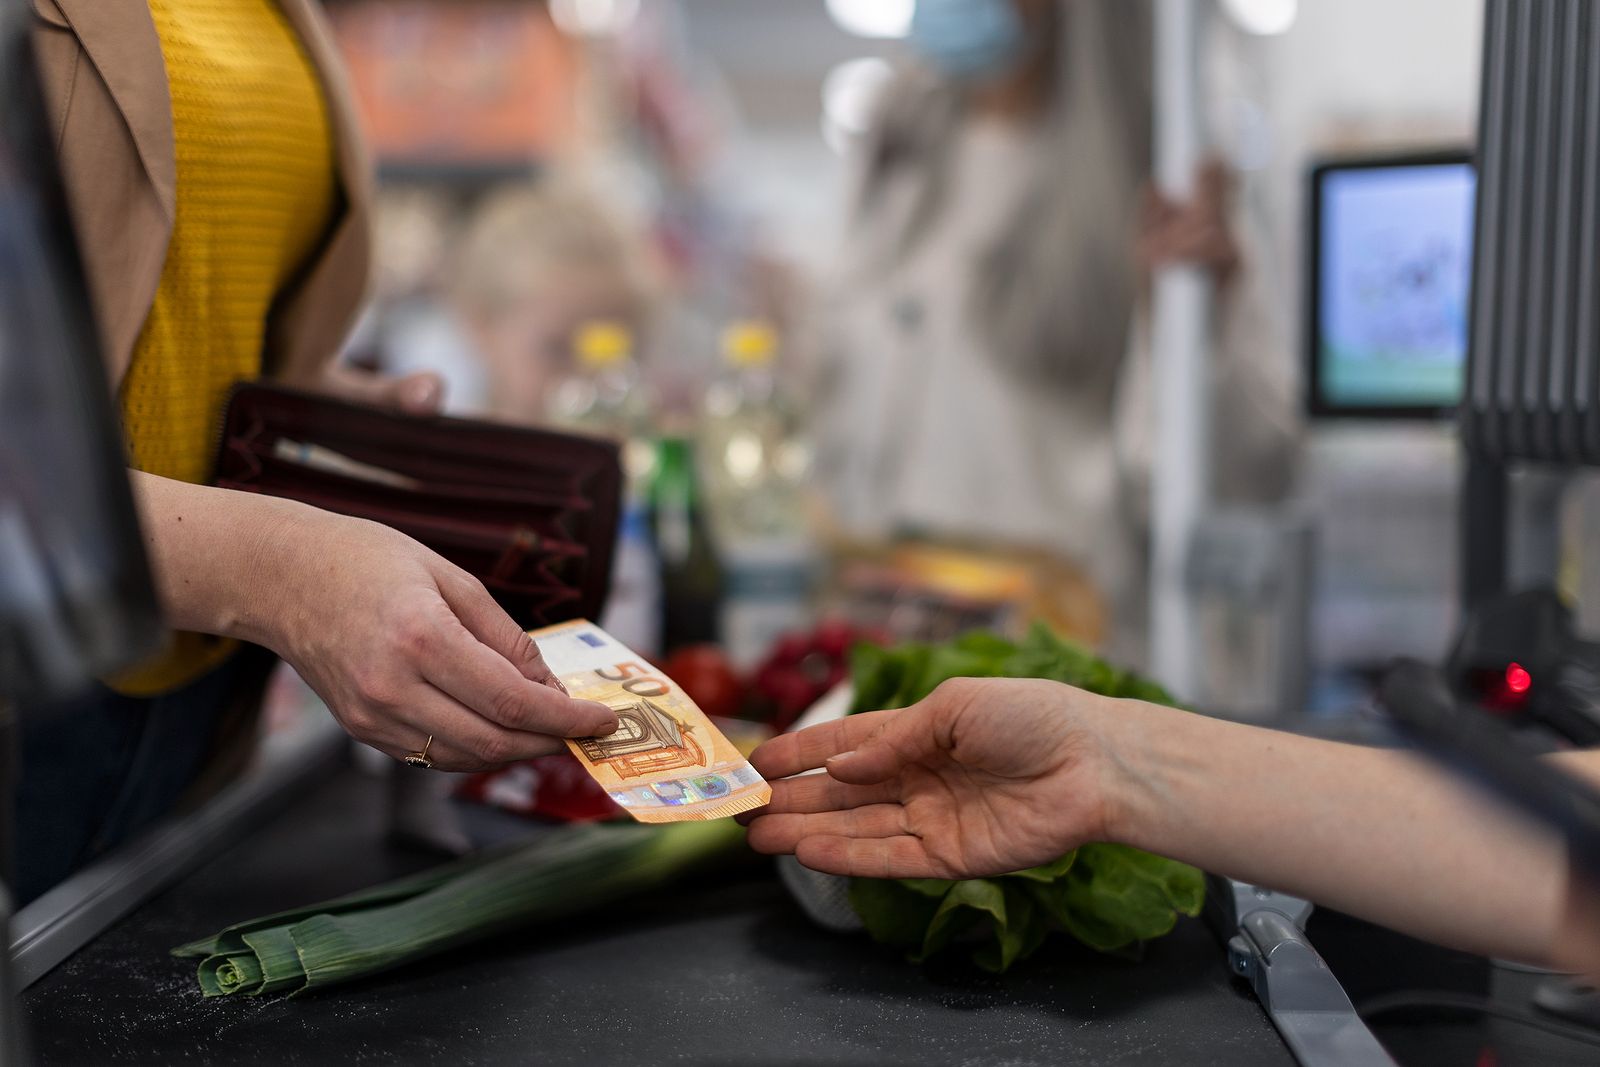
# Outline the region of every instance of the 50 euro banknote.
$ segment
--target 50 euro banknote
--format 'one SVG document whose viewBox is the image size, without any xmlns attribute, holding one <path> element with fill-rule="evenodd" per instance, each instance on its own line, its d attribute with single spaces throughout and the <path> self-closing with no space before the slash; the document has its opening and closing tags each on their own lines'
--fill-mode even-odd
<svg viewBox="0 0 1600 1067">
<path fill-rule="evenodd" d="M 568 747 L 618 805 L 640 822 L 651 823 L 717 819 L 764 806 L 771 798 L 770 786 L 676 684 L 595 624 L 580 620 L 530 632 L 549 667 L 564 683 L 573 697 L 597 701 L 611 707 L 618 714 L 619 728 L 611 735 L 567 740 Z"/>
</svg>

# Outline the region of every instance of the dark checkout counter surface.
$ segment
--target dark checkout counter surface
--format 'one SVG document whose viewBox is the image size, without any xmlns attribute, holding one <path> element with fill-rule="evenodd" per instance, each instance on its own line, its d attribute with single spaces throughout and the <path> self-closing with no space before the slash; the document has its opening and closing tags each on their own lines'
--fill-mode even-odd
<svg viewBox="0 0 1600 1067">
<path fill-rule="evenodd" d="M 650 900 L 617 905 L 586 921 L 499 938 L 359 983 L 299 999 L 202 999 L 191 962 L 168 957 L 168 948 L 241 919 L 348 892 L 420 867 L 381 844 L 382 788 L 374 780 L 344 768 L 307 793 L 273 820 L 125 918 L 29 988 L 21 1000 L 34 1054 L 40 1064 L 208 1063 L 599 1064 L 687 1061 L 711 1064 L 1216 1064 L 1274 1067 L 1294 1062 L 1256 1001 L 1227 971 L 1223 950 L 1200 922 L 1185 922 L 1137 963 L 1102 957 L 1066 945 L 999 978 L 968 969 L 915 968 L 860 936 L 824 934 L 801 916 L 764 863 Z M 1600 1063 L 1596 1050 L 1522 1042 L 1522 1056 L 1478 1057 L 1488 1039 L 1508 1053 L 1493 1023 L 1380 1029 L 1403 1064 Z"/>
</svg>

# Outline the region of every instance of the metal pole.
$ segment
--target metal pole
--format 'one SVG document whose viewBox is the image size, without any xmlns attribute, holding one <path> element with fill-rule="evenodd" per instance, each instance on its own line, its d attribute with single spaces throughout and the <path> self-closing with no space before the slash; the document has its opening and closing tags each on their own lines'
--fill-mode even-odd
<svg viewBox="0 0 1600 1067">
<path fill-rule="evenodd" d="M 1151 667 L 1155 677 L 1181 697 L 1194 698 L 1197 678 L 1193 636 L 1193 612 L 1185 581 L 1185 562 L 1192 534 L 1206 506 L 1209 482 L 1209 386 L 1206 363 L 1212 300 L 1212 283 L 1202 268 L 1185 265 L 1160 268 L 1153 280 L 1151 333 L 1154 434 L 1151 517 Z M 1199 0 L 1157 0 L 1154 44 L 1155 176 L 1162 194 L 1181 201 L 1191 196 L 1202 151 L 1198 97 Z"/>
</svg>

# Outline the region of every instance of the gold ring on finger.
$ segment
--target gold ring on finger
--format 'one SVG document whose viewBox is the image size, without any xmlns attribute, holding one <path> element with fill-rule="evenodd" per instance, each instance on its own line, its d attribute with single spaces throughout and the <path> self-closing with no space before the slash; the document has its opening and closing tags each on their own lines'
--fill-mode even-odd
<svg viewBox="0 0 1600 1067">
<path fill-rule="evenodd" d="M 402 762 L 408 766 L 424 769 L 431 769 L 433 764 L 428 755 L 434 737 L 430 734 L 421 750 L 407 754 L 403 757 Z"/>
</svg>

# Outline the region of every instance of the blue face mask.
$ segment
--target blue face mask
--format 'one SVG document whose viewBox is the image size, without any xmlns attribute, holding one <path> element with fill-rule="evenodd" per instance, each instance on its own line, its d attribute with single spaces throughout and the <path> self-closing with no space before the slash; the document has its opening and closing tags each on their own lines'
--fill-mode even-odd
<svg viewBox="0 0 1600 1067">
<path fill-rule="evenodd" d="M 940 71 L 957 80 L 980 81 L 1006 73 L 1015 66 L 1025 50 L 1026 28 L 1013 0 L 916 0 L 908 38 L 911 45 Z"/>
</svg>

